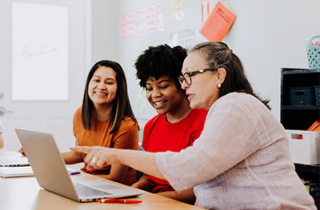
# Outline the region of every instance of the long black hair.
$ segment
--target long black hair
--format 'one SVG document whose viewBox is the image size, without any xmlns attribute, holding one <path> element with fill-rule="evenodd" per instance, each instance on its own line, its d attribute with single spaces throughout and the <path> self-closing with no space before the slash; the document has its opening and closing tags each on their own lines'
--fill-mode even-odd
<svg viewBox="0 0 320 210">
<path fill-rule="evenodd" d="M 131 117 L 138 125 L 137 121 L 133 113 L 129 99 L 127 89 L 127 84 L 125 74 L 121 66 L 116 62 L 111 61 L 107 60 L 103 60 L 98 62 L 93 66 L 88 74 L 85 87 L 82 106 L 82 110 L 81 114 L 83 127 L 87 130 L 90 130 L 91 126 L 91 121 L 94 111 L 94 107 L 93 103 L 89 97 L 88 92 L 88 87 L 91 80 L 95 72 L 98 68 L 102 66 L 112 68 L 116 74 L 117 89 L 116 96 L 113 102 L 113 108 L 111 114 L 111 118 L 110 122 L 111 128 L 109 132 L 110 134 L 115 132 L 119 127 L 121 123 L 125 116 Z"/>
</svg>

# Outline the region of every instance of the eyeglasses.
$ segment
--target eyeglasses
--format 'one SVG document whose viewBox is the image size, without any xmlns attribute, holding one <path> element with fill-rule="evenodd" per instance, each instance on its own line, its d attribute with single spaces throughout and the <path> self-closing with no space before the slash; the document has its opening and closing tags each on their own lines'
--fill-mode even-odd
<svg viewBox="0 0 320 210">
<path fill-rule="evenodd" d="M 181 85 L 183 84 L 183 81 L 187 81 L 185 82 L 189 85 L 193 84 L 192 83 L 192 79 L 190 78 L 196 74 L 201 73 L 207 72 L 205 71 L 216 70 L 219 68 L 205 68 L 207 69 L 198 70 L 190 72 L 187 72 L 183 74 L 184 75 L 178 77 L 178 79 Z"/>
</svg>

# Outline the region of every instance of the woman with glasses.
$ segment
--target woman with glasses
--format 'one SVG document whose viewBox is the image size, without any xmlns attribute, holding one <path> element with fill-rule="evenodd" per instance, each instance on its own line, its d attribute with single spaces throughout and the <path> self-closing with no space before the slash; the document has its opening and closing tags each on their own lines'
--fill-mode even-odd
<svg viewBox="0 0 320 210">
<path fill-rule="evenodd" d="M 314 202 L 296 173 L 289 152 L 287 135 L 281 124 L 272 114 L 269 109 L 267 100 L 262 100 L 254 93 L 250 84 L 246 77 L 241 63 L 239 59 L 226 44 L 219 42 L 206 42 L 197 45 L 188 51 L 188 55 L 183 64 L 181 82 L 190 103 L 191 108 L 204 108 L 209 110 L 207 116 L 203 131 L 200 136 L 192 146 L 179 152 L 141 153 L 141 152 L 84 147 L 73 148 L 73 150 L 88 154 L 85 160 L 89 164 L 88 169 L 92 170 L 109 164 L 120 163 L 127 165 L 154 176 L 168 180 L 175 190 L 179 192 L 193 187 L 197 200 L 197 204 L 201 207 L 209 209 L 316 209 Z M 98 158 L 97 162 L 90 162 L 93 157 Z"/>
</svg>

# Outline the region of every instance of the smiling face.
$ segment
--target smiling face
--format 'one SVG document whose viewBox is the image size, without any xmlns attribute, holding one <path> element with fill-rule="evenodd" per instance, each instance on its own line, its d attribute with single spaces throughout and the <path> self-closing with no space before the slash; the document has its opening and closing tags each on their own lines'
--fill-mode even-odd
<svg viewBox="0 0 320 210">
<path fill-rule="evenodd" d="M 117 89 L 116 74 L 114 70 L 112 68 L 108 67 L 100 66 L 94 73 L 89 83 L 88 88 L 88 95 L 91 100 L 96 108 L 99 106 L 107 106 L 111 104 L 114 100 L 116 96 Z"/>
<path fill-rule="evenodd" d="M 225 76 L 225 69 L 221 68 L 216 71 L 208 71 L 201 73 L 196 74 L 191 77 L 192 81 L 192 85 L 189 85 L 184 81 L 182 85 L 182 89 L 186 90 L 186 93 L 190 102 L 190 107 L 193 109 L 209 109 L 212 105 L 219 97 L 219 91 L 218 84 L 222 84 L 224 80 Z M 182 70 L 182 74 L 203 69 L 210 68 L 208 65 L 206 60 L 204 56 L 195 51 L 195 52 L 190 53 L 184 61 Z"/>
<path fill-rule="evenodd" d="M 146 97 L 150 104 L 154 107 L 158 114 L 163 115 L 163 114 L 172 113 L 176 112 L 179 107 L 179 106 L 185 98 L 186 97 L 183 91 L 182 91 L 176 87 L 175 80 L 168 76 L 162 76 L 157 80 L 153 77 L 147 80 L 146 85 Z"/>
</svg>

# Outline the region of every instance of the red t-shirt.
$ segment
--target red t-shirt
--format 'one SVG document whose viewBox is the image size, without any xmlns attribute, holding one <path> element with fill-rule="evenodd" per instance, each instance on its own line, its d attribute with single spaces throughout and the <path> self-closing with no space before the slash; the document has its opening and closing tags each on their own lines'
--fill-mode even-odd
<svg viewBox="0 0 320 210">
<path fill-rule="evenodd" d="M 207 110 L 201 109 L 193 109 L 189 114 L 189 115 L 180 121 L 175 123 L 169 123 L 166 119 L 166 115 L 157 115 L 147 122 L 144 128 L 144 131 L 142 147 L 149 152 L 163 152 L 167 151 L 178 152 L 183 149 L 187 148 L 189 146 L 193 145 L 193 143 L 200 135 L 203 129 L 204 124 L 207 113 Z M 159 179 L 153 176 L 147 175 L 148 181 L 152 188 L 153 193 L 168 191 L 174 191 L 170 184 L 165 180 Z"/>
</svg>

